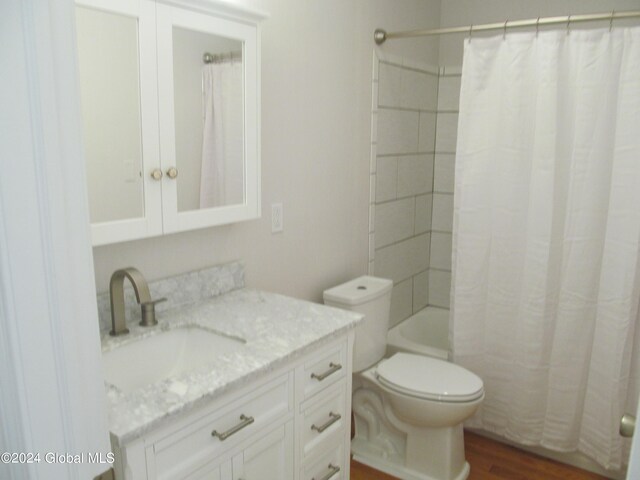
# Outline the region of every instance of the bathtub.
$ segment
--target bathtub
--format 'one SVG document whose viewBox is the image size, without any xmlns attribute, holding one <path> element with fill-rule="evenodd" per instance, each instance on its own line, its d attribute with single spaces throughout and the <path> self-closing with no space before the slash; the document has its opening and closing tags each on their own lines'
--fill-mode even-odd
<svg viewBox="0 0 640 480">
<path fill-rule="evenodd" d="M 449 356 L 449 340 L 448 336 L 449 320 L 449 310 L 429 306 L 403 321 L 389 330 L 387 337 L 387 356 L 400 352 L 414 353 L 447 360 Z"/>
</svg>

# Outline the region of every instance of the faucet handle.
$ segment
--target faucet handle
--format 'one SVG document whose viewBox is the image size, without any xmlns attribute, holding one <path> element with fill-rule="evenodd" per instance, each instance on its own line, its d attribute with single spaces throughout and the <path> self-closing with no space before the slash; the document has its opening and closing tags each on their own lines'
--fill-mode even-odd
<svg viewBox="0 0 640 480">
<path fill-rule="evenodd" d="M 155 317 L 155 305 L 162 302 L 167 300 L 166 296 L 161 298 L 140 303 L 141 307 L 141 320 L 139 325 L 144 326 L 152 326 L 157 325 L 157 321 Z"/>
</svg>

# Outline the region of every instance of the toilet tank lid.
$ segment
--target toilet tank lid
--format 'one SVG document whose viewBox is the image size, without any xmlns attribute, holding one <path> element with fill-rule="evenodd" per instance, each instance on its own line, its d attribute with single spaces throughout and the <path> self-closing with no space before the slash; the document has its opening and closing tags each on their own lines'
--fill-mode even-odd
<svg viewBox="0 0 640 480">
<path fill-rule="evenodd" d="M 329 302 L 352 306 L 365 303 L 389 292 L 393 285 L 392 280 L 370 276 L 362 276 L 332 288 L 324 291 L 323 297 L 325 302 Z"/>
</svg>

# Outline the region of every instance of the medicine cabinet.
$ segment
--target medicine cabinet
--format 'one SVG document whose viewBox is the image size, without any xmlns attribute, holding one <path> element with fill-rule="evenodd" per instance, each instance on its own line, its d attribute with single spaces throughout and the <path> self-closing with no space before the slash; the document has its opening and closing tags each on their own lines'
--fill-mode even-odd
<svg viewBox="0 0 640 480">
<path fill-rule="evenodd" d="M 76 21 L 83 131 L 93 245 L 101 245 L 253 219 L 260 217 L 260 49 L 259 23 L 265 14 L 216 0 L 77 0 Z"/>
</svg>

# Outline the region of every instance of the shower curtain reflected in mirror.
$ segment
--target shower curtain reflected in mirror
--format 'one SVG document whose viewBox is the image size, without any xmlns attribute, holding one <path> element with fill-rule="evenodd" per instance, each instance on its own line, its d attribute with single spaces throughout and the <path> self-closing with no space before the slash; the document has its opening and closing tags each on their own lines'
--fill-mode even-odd
<svg viewBox="0 0 640 480">
<path fill-rule="evenodd" d="M 538 445 L 560 451 L 582 451 L 607 468 L 620 468 L 626 461 L 628 446 L 618 433 L 620 417 L 626 411 L 634 412 L 638 394 L 640 343 L 637 325 L 640 296 L 640 27 L 580 31 L 554 31 L 517 33 L 465 40 L 455 181 L 451 318 L 451 342 L 455 361 L 480 375 L 485 383 L 486 401 L 469 426 L 482 428 L 526 445 Z"/>
<path fill-rule="evenodd" d="M 243 98 L 242 61 L 231 60 L 223 63 L 208 64 L 203 67 L 203 112 L 204 116 L 200 194 L 200 208 L 205 208 L 243 203 L 244 186 Z"/>
</svg>

